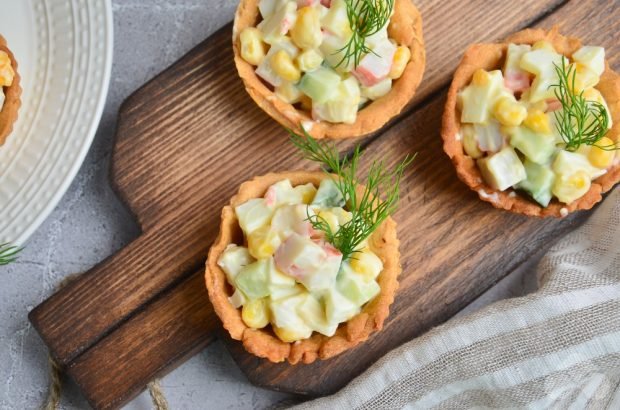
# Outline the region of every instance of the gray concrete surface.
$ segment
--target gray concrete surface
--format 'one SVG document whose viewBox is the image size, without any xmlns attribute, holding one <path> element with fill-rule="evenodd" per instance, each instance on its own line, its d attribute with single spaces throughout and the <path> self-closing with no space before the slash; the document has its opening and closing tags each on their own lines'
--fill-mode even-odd
<svg viewBox="0 0 620 410">
<path fill-rule="evenodd" d="M 101 124 L 93 145 L 78 175 L 59 205 L 27 244 L 18 263 L 0 269 L 0 396 L 0 409 L 36 409 L 44 399 L 48 384 L 46 348 L 27 320 L 27 312 L 52 293 L 58 282 L 67 275 L 84 271 L 125 245 L 139 234 L 139 228 L 111 191 L 108 181 L 108 169 L 117 112 L 120 104 L 130 93 L 181 56 L 232 18 L 236 2 L 231 0 L 113 0 L 115 45 L 111 86 Z M 172 409 L 261 409 L 288 396 L 261 389 L 249 384 L 220 343 L 215 343 L 163 379 L 162 384 Z M 466 310 L 471 311 L 497 299 L 521 294 L 534 286 L 530 265 L 503 281 Z M 61 405 L 63 409 L 81 409 L 89 407 L 76 387 L 67 381 Z M 152 408 L 148 394 L 142 394 L 128 405 L 127 409 L 147 409 Z"/>
</svg>

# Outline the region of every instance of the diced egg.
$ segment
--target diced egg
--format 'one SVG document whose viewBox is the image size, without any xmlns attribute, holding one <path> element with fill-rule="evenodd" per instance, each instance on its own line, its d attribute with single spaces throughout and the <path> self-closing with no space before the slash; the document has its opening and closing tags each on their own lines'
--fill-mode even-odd
<svg viewBox="0 0 620 410">
<path fill-rule="evenodd" d="M 296 22 L 297 16 L 297 7 L 296 3 L 292 1 L 288 1 L 271 15 L 256 26 L 262 31 L 264 38 L 267 43 L 272 44 L 273 41 L 286 35 Z"/>
<path fill-rule="evenodd" d="M 375 100 L 384 96 L 388 94 L 392 87 L 392 78 L 386 78 L 369 87 L 361 86 L 361 95 L 366 98 L 371 100 Z"/>
<path fill-rule="evenodd" d="M 326 317 L 327 323 L 339 323 L 347 321 L 360 312 L 360 307 L 345 297 L 336 289 L 331 288 L 326 291 L 324 295 Z"/>
<path fill-rule="evenodd" d="M 330 287 L 333 283 L 338 273 L 342 259 L 342 254 L 330 245 L 316 243 L 310 239 L 293 233 L 278 249 L 274 257 L 277 268 L 304 285 L 308 290 L 313 291 L 323 290 Z"/>
<path fill-rule="evenodd" d="M 572 55 L 572 59 L 577 62 L 582 64 L 592 70 L 596 75 L 600 76 L 603 74 L 605 67 L 605 51 L 603 47 L 589 46 L 583 46 Z"/>
<path fill-rule="evenodd" d="M 273 207 L 269 206 L 263 198 L 257 198 L 249 200 L 242 204 L 235 207 L 235 212 L 240 226 L 246 235 L 247 235 L 259 228 L 269 224 L 274 211 Z"/>
<path fill-rule="evenodd" d="M 466 123 L 486 123 L 490 120 L 491 111 L 495 104 L 498 98 L 509 93 L 505 88 L 502 74 L 500 70 L 495 70 L 490 72 L 480 69 L 473 73 L 473 78 L 471 84 L 466 87 L 458 94 L 459 102 L 461 109 L 461 122 Z"/>
<path fill-rule="evenodd" d="M 396 47 L 389 39 L 384 39 L 371 48 L 372 51 L 364 56 L 360 61 L 358 66 L 350 73 L 356 77 L 363 86 L 368 87 L 372 86 L 384 79 L 388 77 L 392 64 L 394 55 L 396 51 Z"/>
<path fill-rule="evenodd" d="M 557 84 L 558 80 L 556 66 L 561 66 L 563 59 L 566 63 L 567 59 L 554 51 L 543 48 L 538 48 L 526 53 L 522 57 L 520 63 L 521 68 L 535 75 L 534 80 L 531 85 L 529 99 L 531 102 L 535 102 L 555 97 L 554 90 L 550 85 Z"/>
<path fill-rule="evenodd" d="M 234 284 L 234 279 L 243 267 L 255 261 L 249 252 L 247 248 L 233 244 L 229 244 L 226 248 L 218 260 L 217 264 L 225 273 L 230 284 Z"/>
<path fill-rule="evenodd" d="M 526 173 L 523 165 L 514 150 L 510 147 L 506 147 L 499 152 L 490 156 L 477 160 L 478 166 L 484 179 L 489 185 L 495 189 L 502 191 L 513 186 L 526 178 Z"/>
<path fill-rule="evenodd" d="M 305 323 L 314 330 L 326 336 L 333 336 L 337 329 L 339 323 L 328 323 L 325 316 L 325 311 L 321 303 L 312 294 L 306 293 L 304 301 L 298 306 L 298 313 Z"/>
<path fill-rule="evenodd" d="M 383 264 L 380 258 L 373 252 L 369 248 L 365 248 L 363 251 L 354 253 L 349 262 L 352 269 L 357 273 L 364 276 L 368 280 L 375 280 L 377 277 L 383 269 Z"/>
</svg>

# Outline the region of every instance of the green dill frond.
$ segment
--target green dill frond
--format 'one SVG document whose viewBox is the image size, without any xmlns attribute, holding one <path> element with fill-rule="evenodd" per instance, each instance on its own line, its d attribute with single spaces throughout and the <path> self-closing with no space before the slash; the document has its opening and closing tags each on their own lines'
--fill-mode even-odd
<svg viewBox="0 0 620 410">
<path fill-rule="evenodd" d="M 550 86 L 554 91 L 556 97 L 562 105 L 562 109 L 554 112 L 557 130 L 569 151 L 575 151 L 583 144 L 595 146 L 605 150 L 614 150 L 619 148 L 616 144 L 605 146 L 596 145 L 607 133 L 609 124 L 607 110 L 604 105 L 598 102 L 587 100 L 583 95 L 583 91 L 577 94 L 573 93 L 575 89 L 576 68 L 571 65 L 567 66 L 563 58 L 561 66 L 554 63 L 559 82 Z"/>
<path fill-rule="evenodd" d="M 0 244 L 0 266 L 9 264 L 15 261 L 19 252 L 23 249 L 8 243 L 3 243 L 5 244 Z"/>
<path fill-rule="evenodd" d="M 400 196 L 400 184 L 405 169 L 411 164 L 415 156 L 408 156 L 392 170 L 387 169 L 383 161 L 373 161 L 365 181 L 358 180 L 357 175 L 359 160 L 362 154 L 358 144 L 350 157 L 341 159 L 334 143 L 320 142 L 311 137 L 304 129 L 303 137 L 289 130 L 293 144 L 299 149 L 304 158 L 321 164 L 324 171 L 331 174 L 338 189 L 345 200 L 346 206 L 352 215 L 351 220 L 340 226 L 338 230 L 334 232 L 327 221 L 318 215 L 311 215 L 308 211 L 308 219 L 315 230 L 324 232 L 327 240 L 343 254 L 343 260 L 349 259 L 358 249 L 359 245 L 375 231 L 387 217 L 396 210 Z M 364 185 L 363 191 L 358 190 L 359 185 Z"/>
<path fill-rule="evenodd" d="M 361 57 L 373 51 L 366 44 L 366 39 L 380 30 L 387 24 L 392 14 L 394 4 L 394 0 L 345 0 L 347 11 L 347 15 L 352 34 L 347 43 L 338 53 L 343 53 L 343 57 L 336 66 L 337 67 L 343 64 L 348 65 L 352 59 L 356 68 L 360 64 Z"/>
</svg>

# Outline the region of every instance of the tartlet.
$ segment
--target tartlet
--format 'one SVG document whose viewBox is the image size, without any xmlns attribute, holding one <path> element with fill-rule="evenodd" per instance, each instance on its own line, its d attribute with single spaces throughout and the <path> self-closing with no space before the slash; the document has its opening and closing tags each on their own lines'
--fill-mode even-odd
<svg viewBox="0 0 620 410">
<path fill-rule="evenodd" d="M 425 64 L 425 54 L 422 30 L 422 21 L 420 13 L 410 0 L 395 0 L 394 11 L 387 30 L 389 37 L 400 45 L 408 48 L 410 52 L 410 59 L 400 77 L 394 81 L 391 90 L 386 95 L 371 102 L 358 111 L 355 121 L 351 124 L 322 121 L 315 121 L 310 113 L 280 99 L 271 88 L 266 85 L 255 72 L 255 68 L 241 57 L 240 34 L 246 28 L 256 26 L 260 21 L 259 0 L 241 0 L 236 12 L 233 29 L 233 45 L 235 64 L 247 91 L 259 107 L 285 127 L 300 133 L 302 127 L 315 138 L 325 138 L 340 139 L 358 137 L 376 131 L 393 117 L 397 115 L 412 98 L 422 78 Z"/>
<path fill-rule="evenodd" d="M 558 33 L 558 27 L 548 31 L 540 29 L 527 29 L 512 35 L 501 43 L 472 45 L 466 51 L 454 75 L 448 94 L 443 117 L 441 134 L 444 142 L 443 148 L 451 159 L 461 180 L 479 195 L 480 199 L 489 202 L 497 208 L 532 216 L 544 217 L 548 216 L 563 217 L 574 211 L 589 209 L 602 199 L 602 194 L 610 190 L 620 179 L 620 163 L 617 157 L 603 175 L 591 181 L 590 189 L 581 197 L 568 204 L 559 202 L 555 197 L 547 206 L 542 206 L 511 188 L 503 191 L 493 188 L 485 182 L 475 160 L 464 152 L 463 138 L 461 131 L 460 111 L 457 105 L 458 94 L 471 82 L 475 72 L 479 69 L 490 70 L 500 69 L 504 63 L 509 43 L 532 45 L 540 41 L 548 41 L 560 55 L 571 57 L 582 45 L 581 40 L 574 37 L 567 37 Z M 606 100 L 613 125 L 606 135 L 617 145 L 620 138 L 620 76 L 610 68 L 606 59 L 605 66 L 599 82 L 595 87 Z"/>
<path fill-rule="evenodd" d="M 292 364 L 301 362 L 310 363 L 318 359 L 327 359 L 355 346 L 368 338 L 370 334 L 381 329 L 387 316 L 398 285 L 397 277 L 401 271 L 395 222 L 389 216 L 368 239 L 368 246 L 381 260 L 383 267 L 376 280 L 380 288 L 379 293 L 369 302 L 364 305 L 360 312 L 346 322 L 339 325 L 334 335 L 329 337 L 315 332 L 308 338 L 289 343 L 281 341 L 275 334 L 270 324 L 261 330 L 248 327 L 242 318 L 241 311 L 234 306 L 229 299 L 233 294 L 233 288 L 227 281 L 226 274 L 217 262 L 229 245 L 243 243 L 244 237 L 235 212 L 235 207 L 252 199 L 263 197 L 270 186 L 282 180 L 288 180 L 294 186 L 310 183 L 317 186 L 330 175 L 319 172 L 300 172 L 272 173 L 258 177 L 241 185 L 238 192 L 222 210 L 220 232 L 209 252 L 206 265 L 205 278 L 210 299 L 216 312 L 233 339 L 242 341 L 246 350 L 255 355 L 277 363 L 286 360 Z"/>
<path fill-rule="evenodd" d="M 3 87 L 5 98 L 4 102 L 0 108 L 0 146 L 2 146 L 11 132 L 14 124 L 17 119 L 18 111 L 21 104 L 20 96 L 21 98 L 20 77 L 17 70 L 18 66 L 16 59 L 10 49 L 8 48 L 6 40 L 0 34 L 0 50 L 8 55 L 14 74 L 13 80 L 11 85 L 7 87 Z"/>
</svg>

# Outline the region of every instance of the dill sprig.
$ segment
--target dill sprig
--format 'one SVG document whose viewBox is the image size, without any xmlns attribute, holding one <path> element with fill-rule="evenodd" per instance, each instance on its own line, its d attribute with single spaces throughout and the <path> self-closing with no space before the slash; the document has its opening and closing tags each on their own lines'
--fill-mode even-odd
<svg viewBox="0 0 620 410">
<path fill-rule="evenodd" d="M 8 243 L 3 243 L 5 244 L 0 244 L 0 266 L 9 264 L 15 261 L 19 252 L 23 249 Z"/>
<path fill-rule="evenodd" d="M 612 150 L 620 148 L 615 144 L 603 146 L 597 144 L 605 135 L 608 130 L 608 114 L 604 105 L 599 102 L 587 100 L 583 95 L 583 91 L 574 94 L 575 87 L 576 69 L 571 65 L 567 66 L 563 58 L 561 65 L 554 64 L 559 82 L 550 86 L 554 91 L 556 97 L 562 105 L 562 109 L 554 112 L 557 130 L 564 141 L 567 150 L 574 151 L 584 144 L 598 147 L 605 150 Z"/>
<path fill-rule="evenodd" d="M 347 15 L 352 34 L 347 43 L 343 48 L 338 51 L 344 53 L 343 57 L 336 66 L 337 67 L 344 63 L 347 66 L 353 58 L 355 68 L 359 65 L 362 56 L 373 51 L 366 44 L 366 38 L 376 33 L 384 27 L 391 17 L 394 5 L 394 0 L 345 0 L 347 11 Z"/>
<path fill-rule="evenodd" d="M 359 251 L 358 246 L 377 229 L 386 218 L 396 210 L 400 196 L 399 189 L 404 170 L 414 160 L 415 156 L 408 156 L 392 170 L 387 170 L 383 161 L 374 161 L 370 167 L 366 180 L 362 183 L 357 179 L 357 174 L 361 150 L 358 144 L 349 158 L 341 158 L 334 143 L 319 142 L 313 138 L 302 128 L 304 136 L 299 135 L 289 130 L 293 144 L 300 150 L 304 158 L 321 164 L 324 171 L 337 177 L 332 177 L 337 188 L 343 197 L 346 205 L 352 216 L 351 220 L 339 227 L 337 231 L 333 231 L 327 221 L 319 215 L 310 215 L 308 210 L 308 218 L 314 229 L 324 232 L 328 242 L 335 246 L 343 255 L 343 260 L 349 259 L 354 253 Z M 364 185 L 363 193 L 358 192 L 358 185 Z"/>
</svg>

